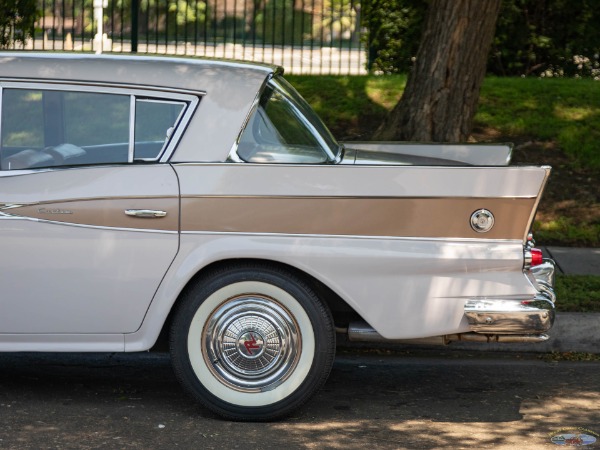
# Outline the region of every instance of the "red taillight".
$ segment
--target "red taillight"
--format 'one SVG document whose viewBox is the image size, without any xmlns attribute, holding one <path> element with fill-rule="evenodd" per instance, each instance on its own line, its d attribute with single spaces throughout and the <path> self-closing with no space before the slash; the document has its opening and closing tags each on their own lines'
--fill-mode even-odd
<svg viewBox="0 0 600 450">
<path fill-rule="evenodd" d="M 537 266 L 543 263 L 543 257 L 541 249 L 533 248 L 531 250 L 530 248 L 531 258 L 531 262 L 530 266 L 533 267 Z"/>
</svg>

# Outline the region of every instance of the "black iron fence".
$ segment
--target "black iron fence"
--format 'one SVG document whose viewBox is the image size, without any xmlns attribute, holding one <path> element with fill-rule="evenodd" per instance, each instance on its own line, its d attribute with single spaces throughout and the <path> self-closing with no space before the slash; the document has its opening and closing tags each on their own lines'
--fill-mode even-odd
<svg viewBox="0 0 600 450">
<path fill-rule="evenodd" d="M 108 0 L 62 0 L 39 0 L 40 15 L 36 23 L 34 37 L 16 46 L 28 49 L 43 50 L 124 52 L 217 57 L 264 62 L 284 66 L 287 72 L 318 74 L 355 74 L 366 73 L 366 54 L 361 37 L 361 10 L 359 0 Z"/>
</svg>

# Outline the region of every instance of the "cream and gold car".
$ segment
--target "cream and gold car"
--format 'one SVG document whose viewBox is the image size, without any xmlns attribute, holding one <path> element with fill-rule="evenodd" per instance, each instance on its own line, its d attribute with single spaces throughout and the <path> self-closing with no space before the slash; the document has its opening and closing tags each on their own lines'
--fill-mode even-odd
<svg viewBox="0 0 600 450">
<path fill-rule="evenodd" d="M 553 263 L 543 258 L 527 236 L 550 168 L 509 166 L 511 147 L 504 145 L 429 145 L 390 143 L 339 143 L 276 68 L 252 64 L 191 59 L 20 53 L 1 53 L 0 58 L 0 244 L 0 351 L 105 352 L 141 352 L 152 348 L 160 336 L 168 336 L 174 369 L 183 386 L 205 406 L 229 419 L 268 420 L 281 417 L 301 405 L 326 381 L 334 359 L 336 332 L 355 340 L 427 342 L 475 341 L 516 342 L 545 340 L 554 318 Z"/>
</svg>

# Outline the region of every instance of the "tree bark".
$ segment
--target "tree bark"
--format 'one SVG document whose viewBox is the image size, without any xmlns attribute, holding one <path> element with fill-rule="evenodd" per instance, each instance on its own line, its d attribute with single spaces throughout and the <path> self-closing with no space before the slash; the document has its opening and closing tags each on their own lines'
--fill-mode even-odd
<svg viewBox="0 0 600 450">
<path fill-rule="evenodd" d="M 437 142 L 458 142 L 468 140 L 479 97 L 480 87 L 485 74 L 487 58 L 494 34 L 496 21 L 500 10 L 501 0 L 431 0 L 414 68 L 409 75 L 403 96 L 374 135 L 374 139 Z"/>
</svg>

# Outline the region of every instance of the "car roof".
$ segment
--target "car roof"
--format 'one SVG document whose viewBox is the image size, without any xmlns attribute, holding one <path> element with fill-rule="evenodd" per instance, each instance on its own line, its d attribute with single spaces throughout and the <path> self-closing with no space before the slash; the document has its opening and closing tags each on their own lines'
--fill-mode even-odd
<svg viewBox="0 0 600 450">
<path fill-rule="evenodd" d="M 195 93 L 202 96 L 200 105 L 171 160 L 178 162 L 212 162 L 225 161 L 261 89 L 269 77 L 282 69 L 273 66 L 226 60 L 175 57 L 66 53 L 9 52 L 0 52 L 0 81 L 10 79 L 41 82 L 48 81 L 106 83 L 158 88 Z"/>
<path fill-rule="evenodd" d="M 136 55 L 91 54 L 79 53 L 0 52 L 0 77 L 7 77 L 73 81 L 124 82 L 137 85 L 208 91 L 215 85 L 223 82 L 222 77 L 226 75 L 235 79 L 240 78 L 255 77 L 262 81 L 269 74 L 277 71 L 277 67 L 269 65 L 238 61 L 184 57 L 171 57 Z"/>
</svg>

